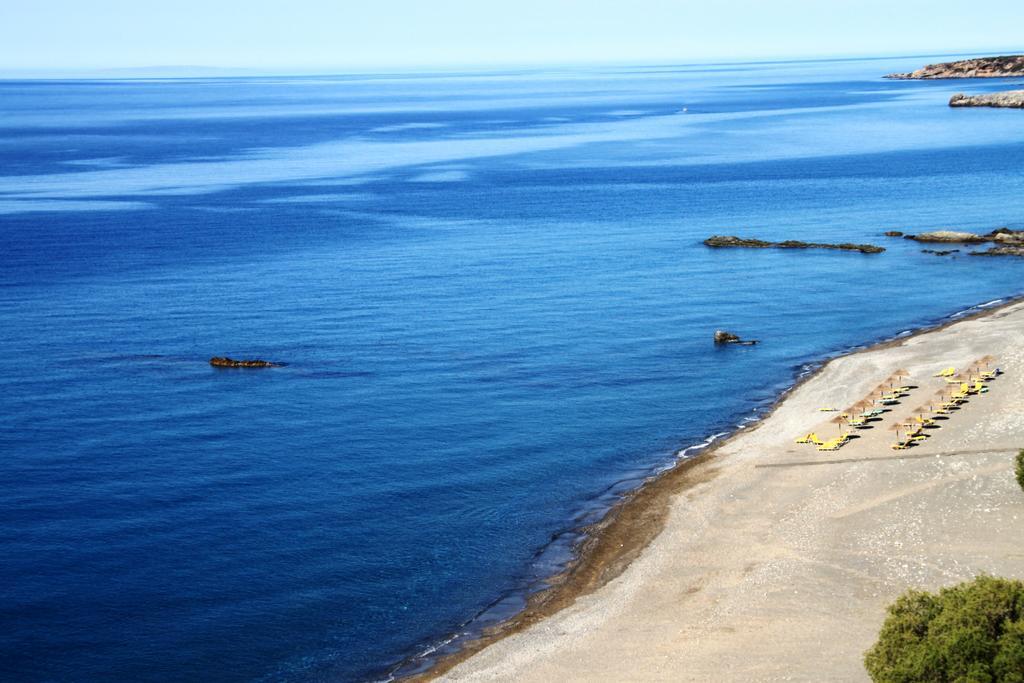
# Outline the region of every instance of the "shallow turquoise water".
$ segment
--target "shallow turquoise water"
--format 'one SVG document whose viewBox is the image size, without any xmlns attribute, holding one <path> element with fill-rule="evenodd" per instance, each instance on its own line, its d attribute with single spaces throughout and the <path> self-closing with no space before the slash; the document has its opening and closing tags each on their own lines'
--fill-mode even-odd
<svg viewBox="0 0 1024 683">
<path fill-rule="evenodd" d="M 1024 120 L 1018 111 L 948 109 L 950 93 L 1003 88 L 1007 83 L 887 82 L 877 76 L 917 65 L 919 59 L 277 79 L 0 83 L 0 349 L 0 448 L 5 455 L 0 473 L 0 670 L 6 680 L 354 680 L 385 676 L 401 662 L 516 609 L 528 588 L 565 560 L 576 529 L 681 450 L 758 413 L 810 362 L 1024 290 L 1021 262 L 925 255 L 913 243 L 881 237 L 883 230 L 1024 228 Z M 883 243 L 883 255 L 708 250 L 699 241 L 711 234 Z M 216 371 L 205 363 L 215 353 L 286 361 L 288 367 L 260 372 Z M 757 348 L 715 349 L 709 337 L 720 326 L 763 341 Z"/>
</svg>

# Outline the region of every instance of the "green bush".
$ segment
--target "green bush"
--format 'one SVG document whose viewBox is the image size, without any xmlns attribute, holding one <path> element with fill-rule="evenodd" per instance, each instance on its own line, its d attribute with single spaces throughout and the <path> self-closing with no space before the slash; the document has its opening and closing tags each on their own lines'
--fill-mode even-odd
<svg viewBox="0 0 1024 683">
<path fill-rule="evenodd" d="M 1017 482 L 1024 491 L 1024 448 L 1016 455 L 1016 464 L 1015 471 Z"/>
<path fill-rule="evenodd" d="M 941 590 L 938 595 L 910 590 L 890 606 L 878 640 L 865 655 L 865 667 L 875 683 L 1024 683 L 1024 582 L 979 575 L 975 580 Z"/>
</svg>

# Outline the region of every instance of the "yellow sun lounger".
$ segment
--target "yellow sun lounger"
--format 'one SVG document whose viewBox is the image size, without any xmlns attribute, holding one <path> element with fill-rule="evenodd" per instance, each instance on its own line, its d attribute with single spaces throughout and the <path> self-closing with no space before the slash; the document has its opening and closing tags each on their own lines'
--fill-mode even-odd
<svg viewBox="0 0 1024 683">
<path fill-rule="evenodd" d="M 837 450 L 845 443 L 845 439 L 841 438 L 833 439 L 818 446 L 817 451 L 833 451 Z"/>
<path fill-rule="evenodd" d="M 956 374 L 956 369 L 953 367 L 948 367 L 933 375 L 935 377 L 950 377 Z"/>
<path fill-rule="evenodd" d="M 812 443 L 818 445 L 825 443 L 813 432 L 797 439 L 796 439 L 795 443 L 800 444 Z"/>
</svg>

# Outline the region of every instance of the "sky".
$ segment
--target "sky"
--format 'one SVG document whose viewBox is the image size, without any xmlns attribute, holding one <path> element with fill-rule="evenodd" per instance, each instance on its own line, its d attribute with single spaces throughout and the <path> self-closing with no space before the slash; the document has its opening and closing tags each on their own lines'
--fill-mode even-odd
<svg viewBox="0 0 1024 683">
<path fill-rule="evenodd" d="M 1024 51 L 1024 4 L 1019 0 L 988 0 L 984 3 L 945 0 L 245 0 L 0 0 L 0 70 L 85 70 L 190 65 L 271 72 L 377 68 L 692 61 Z"/>
</svg>

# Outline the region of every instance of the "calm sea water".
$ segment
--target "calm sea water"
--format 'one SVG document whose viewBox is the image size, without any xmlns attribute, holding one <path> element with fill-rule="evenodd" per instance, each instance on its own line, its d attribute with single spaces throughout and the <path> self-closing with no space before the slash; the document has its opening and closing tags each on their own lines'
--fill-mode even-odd
<svg viewBox="0 0 1024 683">
<path fill-rule="evenodd" d="M 762 410 L 806 363 L 1024 290 L 1022 262 L 925 255 L 913 243 L 881 237 L 883 230 L 1024 228 L 1024 116 L 1017 111 L 951 110 L 945 104 L 952 92 L 994 90 L 1008 84 L 886 82 L 879 75 L 928 62 L 921 59 L 302 78 L 0 83 L 0 627 L 0 675 L 4 680 L 261 681 L 350 680 L 386 677 L 399 662 L 517 609 L 530 586 L 565 561 L 576 528 L 682 450 Z M 699 243 L 710 233 L 883 243 L 886 254 L 713 251 Z M 288 367 L 264 371 L 217 371 L 206 360 L 220 354 L 285 361 Z M 755 348 L 715 349 L 710 334 L 719 326 L 764 341 Z"/>
</svg>

